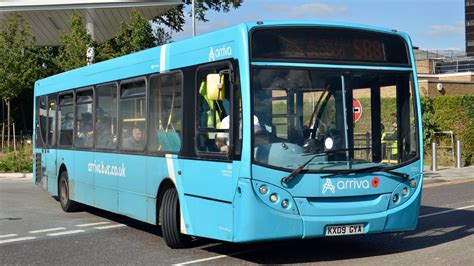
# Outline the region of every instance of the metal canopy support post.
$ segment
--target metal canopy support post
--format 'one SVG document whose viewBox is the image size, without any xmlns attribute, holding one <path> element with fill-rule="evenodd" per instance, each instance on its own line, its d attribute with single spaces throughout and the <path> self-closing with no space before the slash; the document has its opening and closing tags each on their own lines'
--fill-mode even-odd
<svg viewBox="0 0 474 266">
<path fill-rule="evenodd" d="M 192 0 L 192 31 L 193 37 L 196 36 L 196 31 L 195 16 L 195 0 Z"/>
<path fill-rule="evenodd" d="M 437 171 L 437 146 L 436 142 L 433 142 L 432 145 L 432 170 L 433 172 Z"/>
<path fill-rule="evenodd" d="M 86 28 L 88 35 L 89 33 L 93 41 L 95 41 L 95 27 L 93 19 L 91 14 L 89 13 L 87 13 L 86 18 Z M 87 50 L 87 64 L 89 65 L 93 63 L 94 62 L 95 54 L 95 50 L 93 46 L 89 46 Z M 94 14 L 94 10 L 90 10 L 91 13 Z"/>
<path fill-rule="evenodd" d="M 461 147 L 461 143 L 458 139 L 456 142 L 456 163 L 455 167 L 457 168 L 461 168 L 462 166 L 461 167 L 462 152 Z"/>
</svg>

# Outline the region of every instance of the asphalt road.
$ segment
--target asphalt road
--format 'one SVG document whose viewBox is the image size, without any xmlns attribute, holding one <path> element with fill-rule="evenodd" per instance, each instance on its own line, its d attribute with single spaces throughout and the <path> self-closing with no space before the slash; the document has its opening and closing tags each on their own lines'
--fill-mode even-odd
<svg viewBox="0 0 474 266">
<path fill-rule="evenodd" d="M 305 240 L 268 242 L 243 245 L 202 240 L 196 241 L 193 248 L 182 250 L 172 250 L 168 248 L 161 237 L 161 231 L 156 227 L 117 215 L 91 208 L 83 212 L 69 214 L 63 213 L 57 201 L 46 193 L 33 185 L 29 179 L 7 178 L 0 178 L 0 264 L 194 264 L 258 264 L 309 263 L 359 265 L 398 265 L 402 264 L 431 265 L 474 265 L 474 179 L 429 184 L 425 186 L 422 203 L 422 207 L 417 230 L 405 233 L 339 237 Z"/>
</svg>

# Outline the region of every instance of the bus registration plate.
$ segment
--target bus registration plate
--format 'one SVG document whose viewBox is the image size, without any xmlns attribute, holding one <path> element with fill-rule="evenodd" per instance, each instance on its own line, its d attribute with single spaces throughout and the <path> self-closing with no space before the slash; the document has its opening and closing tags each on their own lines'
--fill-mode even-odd
<svg viewBox="0 0 474 266">
<path fill-rule="evenodd" d="M 355 224 L 351 225 L 343 225 L 327 226 L 326 229 L 326 236 L 350 235 L 361 234 L 365 233 L 364 232 L 364 228 L 363 224 Z"/>
</svg>

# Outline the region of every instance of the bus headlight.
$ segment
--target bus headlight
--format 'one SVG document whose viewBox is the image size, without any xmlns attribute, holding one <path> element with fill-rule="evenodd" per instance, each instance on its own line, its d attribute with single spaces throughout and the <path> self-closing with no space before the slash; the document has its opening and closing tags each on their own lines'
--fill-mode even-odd
<svg viewBox="0 0 474 266">
<path fill-rule="evenodd" d="M 402 190 L 402 195 L 405 196 L 408 194 L 408 188 L 406 187 L 405 186 Z"/>
<path fill-rule="evenodd" d="M 409 184 L 411 188 L 415 188 L 417 184 L 415 179 L 410 179 L 409 182 Z"/>
<path fill-rule="evenodd" d="M 273 203 L 275 203 L 278 199 L 278 197 L 276 193 L 274 193 L 270 195 L 269 200 Z"/>
<path fill-rule="evenodd" d="M 284 209 L 288 208 L 289 204 L 289 201 L 286 199 L 284 199 L 281 203 L 282 208 L 286 208 Z"/>
<path fill-rule="evenodd" d="M 259 192 L 263 195 L 265 195 L 268 191 L 268 190 L 267 186 L 263 185 L 259 187 Z"/>
<path fill-rule="evenodd" d="M 399 198 L 399 195 L 398 194 L 394 194 L 392 198 L 393 202 L 396 202 L 394 203 L 398 202 Z"/>
<path fill-rule="evenodd" d="M 331 150 L 333 148 L 334 142 L 332 138 L 331 137 L 327 137 L 329 138 L 326 138 L 324 142 L 325 146 L 325 147 L 327 150 Z"/>
</svg>

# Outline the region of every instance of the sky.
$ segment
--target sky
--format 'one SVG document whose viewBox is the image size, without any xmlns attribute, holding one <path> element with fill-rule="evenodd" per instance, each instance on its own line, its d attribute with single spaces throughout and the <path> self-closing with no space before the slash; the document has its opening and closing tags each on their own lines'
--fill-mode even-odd
<svg viewBox="0 0 474 266">
<path fill-rule="evenodd" d="M 242 6 L 227 13 L 220 12 L 208 12 L 206 17 L 210 20 L 205 23 L 197 22 L 197 35 L 234 25 L 242 22 L 278 20 L 313 20 L 343 22 L 354 23 L 388 28 L 406 32 L 412 37 L 413 45 L 425 49 L 433 50 L 444 49 L 465 50 L 464 21 L 464 0 L 320 0 L 244 0 Z M 191 19 L 188 18 L 183 32 L 173 34 L 173 39 L 177 41 L 192 36 Z"/>
</svg>

